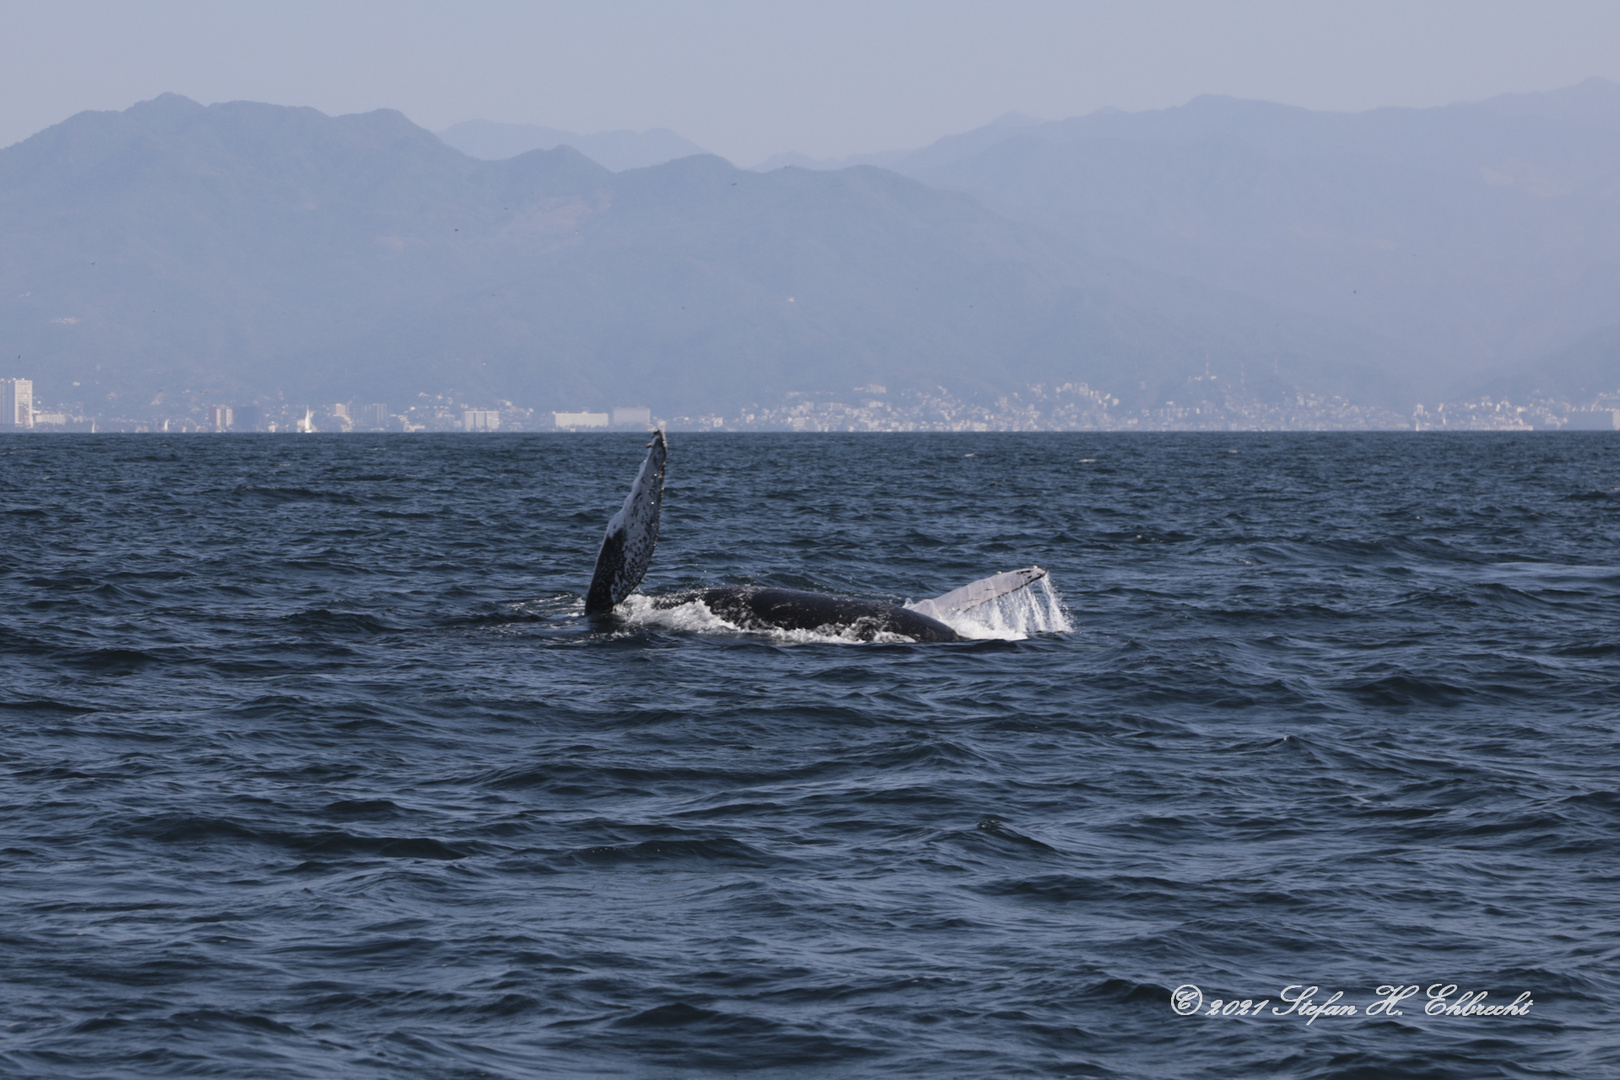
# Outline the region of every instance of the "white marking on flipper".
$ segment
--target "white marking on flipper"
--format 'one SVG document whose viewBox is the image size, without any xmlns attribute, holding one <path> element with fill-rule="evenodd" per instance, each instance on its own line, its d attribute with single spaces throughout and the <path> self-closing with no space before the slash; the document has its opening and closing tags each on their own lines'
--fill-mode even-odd
<svg viewBox="0 0 1620 1080">
<path fill-rule="evenodd" d="M 905 605 L 910 609 L 930 617 L 943 620 L 949 615 L 961 613 L 1027 587 L 1047 576 L 1047 571 L 1037 566 L 1002 573 L 978 580 L 934 598 Z"/>
</svg>

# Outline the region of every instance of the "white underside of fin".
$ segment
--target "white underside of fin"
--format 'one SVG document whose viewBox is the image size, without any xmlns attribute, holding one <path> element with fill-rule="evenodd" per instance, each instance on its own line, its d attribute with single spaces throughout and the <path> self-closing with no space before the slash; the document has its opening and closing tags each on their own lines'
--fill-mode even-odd
<svg viewBox="0 0 1620 1080">
<path fill-rule="evenodd" d="M 910 603 L 907 607 L 924 615 L 944 621 L 948 616 L 966 613 L 979 606 L 1027 587 L 1047 576 L 1047 571 L 1037 566 L 1002 573 L 978 580 L 934 598 Z"/>
</svg>

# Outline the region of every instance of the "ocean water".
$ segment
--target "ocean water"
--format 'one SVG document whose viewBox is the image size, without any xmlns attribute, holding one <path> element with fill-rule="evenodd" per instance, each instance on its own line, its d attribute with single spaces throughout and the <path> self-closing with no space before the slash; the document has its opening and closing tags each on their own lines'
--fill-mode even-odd
<svg viewBox="0 0 1620 1080">
<path fill-rule="evenodd" d="M 41 436 L 0 438 L 0 1072 L 5 1077 L 455 1077 L 1599 1077 L 1620 1075 L 1620 440 L 1600 434 L 691 436 L 672 436 L 662 538 L 646 593 L 744 581 L 910 601 L 1015 567 L 1046 566 L 1062 609 L 1039 603 L 979 640 L 937 646 L 775 637 L 645 615 L 594 625 L 580 614 L 597 544 L 643 453 L 638 436 Z"/>
</svg>

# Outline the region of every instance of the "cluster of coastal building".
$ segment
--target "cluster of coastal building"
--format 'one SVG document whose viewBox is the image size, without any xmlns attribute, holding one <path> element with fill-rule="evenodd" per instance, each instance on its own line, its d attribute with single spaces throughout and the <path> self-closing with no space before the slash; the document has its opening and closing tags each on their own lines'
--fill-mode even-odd
<svg viewBox="0 0 1620 1080">
<path fill-rule="evenodd" d="M 506 401 L 467 403 L 454 394 L 418 394 L 418 400 L 402 407 L 367 401 L 309 404 L 281 400 L 229 405 L 210 402 L 201 394 L 164 395 L 140 416 L 92 415 L 77 407 L 42 407 L 34 398 L 30 379 L 0 379 L 0 429 L 69 432 L 214 433 L 221 432 L 319 433 L 414 432 L 488 432 L 627 428 L 646 429 L 655 425 L 650 408 L 617 408 L 608 413 L 544 413 Z"/>
<path fill-rule="evenodd" d="M 1131 431 L 1581 430 L 1620 430 L 1620 390 L 1582 402 L 1536 399 L 1524 405 L 1488 398 L 1416 406 L 1409 414 L 1375 406 L 1357 405 L 1337 395 L 1299 391 L 1280 399 L 1268 399 L 1242 392 L 1189 394 L 1185 401 L 1168 401 L 1149 407 L 1124 407 L 1118 397 L 1080 382 L 1033 386 L 989 404 L 966 402 L 943 390 L 904 393 L 894 400 L 879 387 L 864 387 L 845 395 L 792 394 L 776 406 L 750 408 L 723 425 L 726 430 L 854 431 L 1037 431 L 1060 430 Z"/>
<path fill-rule="evenodd" d="M 600 411 L 539 411 L 506 401 L 469 403 L 452 394 L 423 394 L 403 409 L 376 402 L 328 403 L 320 406 L 281 402 L 228 405 L 209 402 L 199 394 L 179 395 L 161 416 L 161 400 L 146 417 L 91 416 L 76 408 L 40 406 L 28 378 L 0 379 L 0 431 L 267 432 L 467 432 L 647 430 L 658 425 L 674 430 L 847 432 L 1092 430 L 1099 431 L 1473 430 L 1620 430 L 1620 390 L 1575 402 L 1539 398 L 1524 404 L 1490 398 L 1417 406 L 1409 413 L 1355 404 L 1334 395 L 1299 391 L 1284 399 L 1264 399 L 1239 392 L 1189 394 L 1187 401 L 1169 401 L 1146 408 L 1124 406 L 1118 397 L 1083 383 L 1034 385 L 989 403 L 965 401 L 940 388 L 891 394 L 879 384 L 840 393 L 789 393 L 776 404 L 751 406 L 730 414 L 655 416 L 647 406 L 620 406 Z"/>
</svg>

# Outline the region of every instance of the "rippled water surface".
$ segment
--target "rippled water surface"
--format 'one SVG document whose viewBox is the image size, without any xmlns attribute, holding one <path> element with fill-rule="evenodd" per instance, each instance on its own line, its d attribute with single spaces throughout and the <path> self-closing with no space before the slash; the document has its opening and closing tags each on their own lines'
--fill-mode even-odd
<svg viewBox="0 0 1620 1080">
<path fill-rule="evenodd" d="M 593 626 L 579 614 L 597 544 L 643 453 L 639 436 L 6 436 L 0 456 L 0 1075 L 21 1077 L 1062 1076 L 1135 1077 L 1596 1077 L 1620 1075 L 1620 437 L 1593 435 L 673 436 L 661 543 L 645 591 L 752 582 L 906 601 L 1031 563 L 1050 568 L 1074 630 L 944 645 L 811 643 L 637 622 Z M 1531 994 L 1525 1016 L 1425 1015 L 1433 983 L 1501 1005 Z M 1357 1014 L 1277 1015 L 1285 988 L 1301 984 Z M 1386 1014 L 1365 1015 L 1382 985 L 1424 988 Z M 1232 999 L 1269 1002 L 1256 1016 L 1206 1014 Z M 1177 1015 L 1172 990 L 1197 986 L 1199 1015 Z"/>
</svg>

